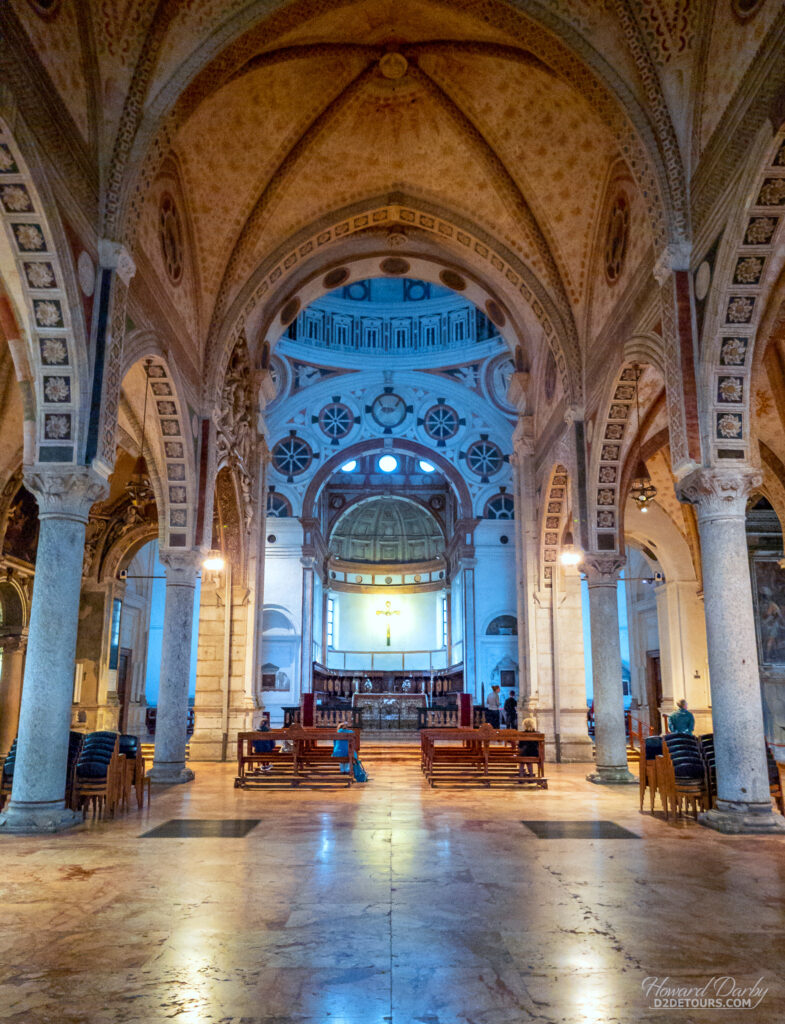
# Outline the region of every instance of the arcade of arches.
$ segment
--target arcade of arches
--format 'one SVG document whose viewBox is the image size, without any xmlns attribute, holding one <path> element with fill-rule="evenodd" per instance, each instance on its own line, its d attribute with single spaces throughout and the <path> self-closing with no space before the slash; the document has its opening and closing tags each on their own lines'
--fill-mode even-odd
<svg viewBox="0 0 785 1024">
<path fill-rule="evenodd" d="M 69 732 L 122 731 L 152 745 L 153 796 L 175 816 L 226 817 L 237 736 L 267 717 L 274 728 L 309 708 L 363 717 L 364 742 L 406 743 L 435 709 L 482 708 L 497 683 L 541 729 L 554 788 L 538 808 L 530 790 L 519 820 L 638 812 L 628 757 L 628 727 L 658 733 L 685 698 L 699 734 L 714 733 L 718 799 L 689 834 L 720 866 L 735 842 L 717 834 L 756 834 L 765 859 L 785 824 L 771 798 L 768 754 L 785 759 L 785 6 L 778 0 L 612 0 L 335 0 L 102 2 L 6 0 L 0 21 L 0 758 L 15 745 L 13 780 L 0 815 L 1 856 L 45 833 L 66 831 L 60 842 L 129 826 L 105 820 L 86 828 L 64 801 Z M 266 814 L 243 796 L 232 817 Z M 346 812 L 308 796 L 314 815 Z M 507 1006 L 476 1020 L 519 1020 Z M 376 754 L 376 775 L 398 770 Z M 646 843 L 667 826 L 649 819 Z M 275 813 L 297 815 L 291 794 Z"/>
</svg>

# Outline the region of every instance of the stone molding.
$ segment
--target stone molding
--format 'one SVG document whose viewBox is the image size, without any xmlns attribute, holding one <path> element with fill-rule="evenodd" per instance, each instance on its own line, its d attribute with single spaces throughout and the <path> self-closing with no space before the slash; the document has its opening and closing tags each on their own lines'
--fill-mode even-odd
<svg viewBox="0 0 785 1024">
<path fill-rule="evenodd" d="M 105 239 L 100 239 L 98 244 L 99 260 L 101 267 L 115 270 L 125 285 L 129 285 L 136 272 L 136 264 L 124 244 Z"/>
<path fill-rule="evenodd" d="M 621 570 L 626 562 L 626 556 L 615 554 L 587 553 L 581 567 L 586 577 L 589 588 L 596 586 L 615 586 Z"/>
<path fill-rule="evenodd" d="M 28 635 L 27 628 L 20 632 L 0 635 L 0 650 L 4 653 L 11 653 L 22 652 L 26 650 L 28 641 Z"/>
<path fill-rule="evenodd" d="M 751 492 L 762 483 L 762 472 L 751 467 L 734 466 L 727 468 L 699 468 L 686 475 L 676 486 L 676 493 L 680 501 L 691 504 L 696 508 L 698 521 L 721 518 L 733 518 L 744 519 L 746 511 L 746 502 Z"/>
<path fill-rule="evenodd" d="M 166 570 L 166 585 L 194 587 L 197 575 L 204 557 L 202 551 L 193 549 L 181 550 L 168 549 L 160 551 L 159 558 Z"/>
<path fill-rule="evenodd" d="M 51 517 L 73 519 L 86 524 L 90 510 L 95 503 L 105 499 L 109 492 L 108 481 L 89 467 L 71 467 L 38 464 L 24 469 L 24 483 L 27 489 L 32 492 L 38 503 L 40 519 Z"/>
<path fill-rule="evenodd" d="M 659 286 L 663 286 L 672 272 L 678 270 L 689 270 L 692 246 L 690 242 L 679 242 L 666 245 L 654 264 L 653 274 Z"/>
</svg>

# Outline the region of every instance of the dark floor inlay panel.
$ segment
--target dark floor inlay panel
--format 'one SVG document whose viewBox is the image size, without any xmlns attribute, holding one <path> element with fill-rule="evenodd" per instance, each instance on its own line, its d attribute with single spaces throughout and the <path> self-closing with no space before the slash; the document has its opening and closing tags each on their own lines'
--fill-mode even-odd
<svg viewBox="0 0 785 1024">
<path fill-rule="evenodd" d="M 540 839 L 639 839 L 640 836 L 611 821 L 605 820 L 579 820 L 575 821 L 563 820 L 525 820 L 521 822 Z"/>
<path fill-rule="evenodd" d="M 143 834 L 139 838 L 242 838 L 246 836 L 260 823 L 261 819 L 172 819 Z"/>
</svg>

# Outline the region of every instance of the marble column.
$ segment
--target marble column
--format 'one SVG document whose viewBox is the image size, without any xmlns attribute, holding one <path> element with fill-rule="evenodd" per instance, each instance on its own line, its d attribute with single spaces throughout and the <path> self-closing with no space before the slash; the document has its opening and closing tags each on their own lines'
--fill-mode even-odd
<svg viewBox="0 0 785 1024">
<path fill-rule="evenodd" d="M 530 430 L 529 417 L 519 417 L 513 440 L 513 489 L 516 523 L 516 575 L 519 677 L 518 688 L 518 718 L 520 722 L 530 714 L 536 715 L 539 704 L 539 686 L 535 594 L 537 590 L 538 558 L 538 525 L 534 499 L 536 492 L 534 464 L 534 446 L 529 434 Z"/>
<path fill-rule="evenodd" d="M 595 753 L 596 771 L 587 777 L 589 781 L 601 784 L 615 784 L 638 783 L 628 769 L 617 595 L 617 582 L 625 558 L 617 555 L 590 554 L 585 557 L 583 569 L 588 580 L 595 721 Z"/>
<path fill-rule="evenodd" d="M 485 695 L 487 699 L 491 686 L 491 680 L 480 680 L 477 668 L 476 624 L 475 599 L 475 570 L 476 560 L 465 558 L 461 563 L 462 598 L 464 654 L 464 683 L 466 692 L 474 692 L 478 704 L 482 691 L 481 684 L 485 682 Z"/>
<path fill-rule="evenodd" d="M 750 492 L 761 483 L 761 473 L 745 466 L 710 469 L 696 469 L 677 484 L 678 497 L 696 507 L 700 538 L 718 789 L 717 807 L 699 816 L 703 823 L 725 833 L 785 832 L 785 819 L 772 811 L 767 768 L 758 657 L 745 526 L 746 504 Z"/>
<path fill-rule="evenodd" d="M 193 550 L 176 551 L 171 549 L 160 554 L 160 559 L 166 568 L 166 589 L 155 738 L 155 751 L 150 777 L 154 783 L 168 784 L 189 782 L 194 778 L 194 772 L 184 766 L 187 737 L 188 699 L 195 586 L 198 571 L 203 555 Z"/>
<path fill-rule="evenodd" d="M 0 647 L 2 651 L 2 670 L 0 674 L 0 761 L 7 755 L 17 734 L 21 701 L 25 655 L 28 637 L 27 629 L 19 632 L 0 636 Z"/>
<path fill-rule="evenodd" d="M 20 715 L 16 762 L 11 800 L 0 817 L 0 834 L 18 832 L 28 833 L 60 831 L 82 821 L 82 817 L 65 806 L 67 757 L 74 678 L 74 666 L 86 523 L 90 507 L 109 493 L 106 481 L 88 467 L 37 466 L 25 471 L 25 485 L 38 501 L 40 526 Z"/>
</svg>

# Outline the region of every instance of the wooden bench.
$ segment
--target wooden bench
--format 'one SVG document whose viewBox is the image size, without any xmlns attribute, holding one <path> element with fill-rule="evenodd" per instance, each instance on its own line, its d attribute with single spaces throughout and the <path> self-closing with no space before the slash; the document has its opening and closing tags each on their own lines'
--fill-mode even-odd
<svg viewBox="0 0 785 1024">
<path fill-rule="evenodd" d="M 359 742 L 355 734 L 319 727 L 303 727 L 295 723 L 287 728 L 258 732 L 238 733 L 237 774 L 234 788 L 259 788 L 286 782 L 294 788 L 302 783 L 339 782 L 351 787 L 354 779 L 351 767 Z M 336 739 L 348 742 L 348 751 L 346 757 L 333 757 L 332 750 Z M 253 750 L 254 743 L 271 740 L 276 743 L 276 750 L 259 752 Z M 349 772 L 341 772 L 341 766 L 349 764 Z M 264 770 L 264 765 L 270 765 L 269 770 Z"/>
<path fill-rule="evenodd" d="M 548 785 L 544 770 L 544 753 L 545 739 L 543 733 L 526 733 L 513 730 L 496 730 L 487 723 L 476 729 L 463 728 L 453 729 L 427 729 L 421 731 L 421 768 L 432 788 L 437 782 L 463 784 L 478 783 L 489 787 L 493 782 L 529 785 L 546 789 Z M 520 741 L 536 742 L 539 748 L 536 756 L 520 754 L 518 745 Z M 524 769 L 531 764 L 534 774 L 528 774 Z"/>
</svg>

